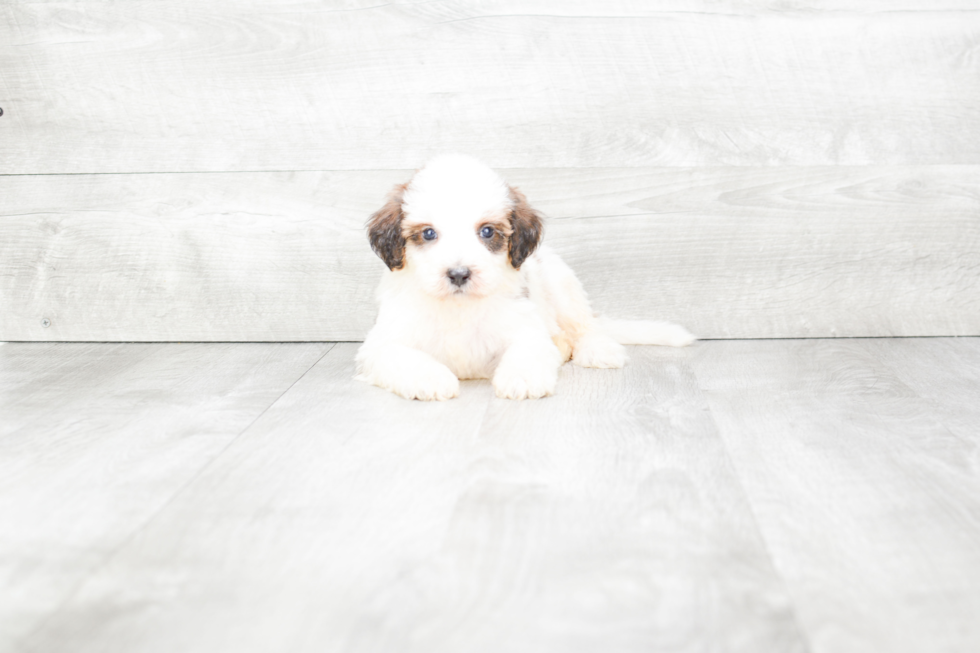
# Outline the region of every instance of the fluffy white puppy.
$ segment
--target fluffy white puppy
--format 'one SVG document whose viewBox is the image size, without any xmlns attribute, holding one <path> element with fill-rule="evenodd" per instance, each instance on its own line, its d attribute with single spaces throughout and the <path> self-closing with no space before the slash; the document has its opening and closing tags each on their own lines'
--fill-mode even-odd
<svg viewBox="0 0 980 653">
<path fill-rule="evenodd" d="M 568 266 L 550 248 L 538 245 L 542 235 L 542 219 L 528 204 L 525 196 L 480 162 L 465 156 L 449 155 L 432 160 L 407 183 L 394 188 L 386 205 L 368 219 L 370 245 L 389 268 L 378 287 L 379 316 L 357 355 L 358 378 L 410 399 L 443 400 L 458 396 L 460 379 L 490 379 L 498 397 L 515 399 L 540 398 L 554 393 L 559 367 L 567 360 L 586 367 L 622 368 L 627 358 L 623 344 L 689 345 L 695 338 L 679 325 L 654 322 L 608 320 L 594 316 L 583 287 Z"/>
</svg>

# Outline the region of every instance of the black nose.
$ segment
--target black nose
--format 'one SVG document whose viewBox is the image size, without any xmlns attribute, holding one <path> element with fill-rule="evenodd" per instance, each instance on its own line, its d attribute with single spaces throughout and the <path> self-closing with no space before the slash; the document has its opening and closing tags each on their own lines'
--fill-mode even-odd
<svg viewBox="0 0 980 653">
<path fill-rule="evenodd" d="M 470 279 L 471 273 L 469 269 L 464 267 L 454 268 L 447 271 L 447 275 L 453 285 L 461 287 Z"/>
</svg>

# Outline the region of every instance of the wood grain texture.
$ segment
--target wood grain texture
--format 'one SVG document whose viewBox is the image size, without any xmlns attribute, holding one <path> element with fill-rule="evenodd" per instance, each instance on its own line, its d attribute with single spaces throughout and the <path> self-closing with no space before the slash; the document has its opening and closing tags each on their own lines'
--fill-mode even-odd
<svg viewBox="0 0 980 653">
<path fill-rule="evenodd" d="M 118 547 L 142 529 L 163 506 L 316 362 L 332 345 L 193 345 L 9 343 L 0 349 L 0 587 L 0 650 L 11 651 L 73 593 L 81 581 L 113 556 Z"/>
<path fill-rule="evenodd" d="M 37 177 L 0 177 L 0 187 L 8 192 L 0 223 L 0 255 L 5 273 L 0 284 L 6 310 L 0 320 L 11 320 L 15 329 L 0 331 L 9 340 L 175 341 L 230 341 L 345 340 L 363 338 L 374 319 L 373 293 L 384 265 L 372 254 L 362 227 L 368 215 L 381 205 L 388 189 L 406 172 L 368 174 L 290 173 L 226 175 L 140 175 Z"/>
<path fill-rule="evenodd" d="M 980 334 L 980 167 L 974 166 L 533 170 L 502 170 L 549 218 L 545 236 L 579 274 L 597 309 L 615 317 L 678 320 L 703 338 Z M 173 341 L 221 341 L 360 340 L 375 318 L 373 291 L 384 265 L 369 250 L 362 226 L 391 186 L 410 177 L 411 171 L 125 175 L 0 176 L 0 301 L 0 338 L 10 340 Z"/>
<path fill-rule="evenodd" d="M 406 401 L 351 379 L 355 344 L 341 344 L 331 351 L 99 572 L 93 575 L 23 647 L 29 651 L 339 651 L 708 651 L 806 650 L 782 584 L 773 572 L 733 470 L 687 364 L 691 351 L 633 349 L 633 364 L 622 372 L 564 367 L 555 398 L 519 403 L 496 400 L 488 382 L 464 382 L 459 400 L 433 404 Z"/>
<path fill-rule="evenodd" d="M 980 466 L 980 339 L 973 338 L 952 340 L 932 338 L 891 341 L 870 341 L 864 344 L 870 355 L 885 366 L 903 383 L 931 404 L 941 423 L 953 433 L 974 446 L 972 464 Z"/>
<path fill-rule="evenodd" d="M 980 164 L 980 120 L 976 99 L 980 94 L 980 11 L 973 2 L 735 2 L 533 2 L 266 2 L 230 0 L 114 3 L 71 0 L 60 2 L 8 2 L 0 6 L 0 172 L 7 174 L 412 168 L 433 154 L 447 150 L 471 152 L 500 167 L 539 167 Z"/>
<path fill-rule="evenodd" d="M 862 340 L 702 343 L 693 365 L 740 477 L 778 571 L 784 577 L 814 652 L 931 651 L 967 651 L 980 647 L 980 502 L 976 436 L 967 437 L 943 425 L 948 415 L 959 416 L 965 413 L 924 399 L 893 372 L 894 362 L 882 362 L 882 352 L 891 352 L 910 373 L 927 375 L 937 384 L 936 393 L 972 382 L 976 398 L 976 341 L 945 341 L 937 346 Z M 973 361 L 947 374 L 935 352 L 967 352 Z"/>
</svg>

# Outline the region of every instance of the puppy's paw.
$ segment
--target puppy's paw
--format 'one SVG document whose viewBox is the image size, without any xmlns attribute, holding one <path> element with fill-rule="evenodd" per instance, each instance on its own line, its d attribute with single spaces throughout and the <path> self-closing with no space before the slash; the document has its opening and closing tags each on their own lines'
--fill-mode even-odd
<svg viewBox="0 0 980 653">
<path fill-rule="evenodd" d="M 557 368 L 549 366 L 526 364 L 528 365 L 501 365 L 494 374 L 492 382 L 497 397 L 508 399 L 534 399 L 552 395 L 557 381 Z"/>
<path fill-rule="evenodd" d="M 416 399 L 426 401 L 455 399 L 459 393 L 459 379 L 445 366 L 433 361 L 428 364 L 423 364 L 413 368 L 404 367 L 388 375 L 360 373 L 354 379 L 372 384 L 408 399 Z"/>
<path fill-rule="evenodd" d="M 426 366 L 406 376 L 394 384 L 390 389 L 397 394 L 408 399 L 416 399 L 426 401 L 436 400 L 441 401 L 454 398 L 459 395 L 459 380 L 448 368 L 440 364 Z"/>
<path fill-rule="evenodd" d="M 622 368 L 627 360 L 626 350 L 622 345 L 610 337 L 605 335 L 592 333 L 584 336 L 575 343 L 572 356 L 572 362 L 582 367 L 601 368 Z"/>
</svg>

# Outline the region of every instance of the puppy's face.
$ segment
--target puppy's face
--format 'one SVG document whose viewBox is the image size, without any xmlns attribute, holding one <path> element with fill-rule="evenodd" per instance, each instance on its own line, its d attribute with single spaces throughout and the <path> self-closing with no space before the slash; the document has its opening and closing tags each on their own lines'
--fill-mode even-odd
<svg viewBox="0 0 980 653">
<path fill-rule="evenodd" d="M 484 297 L 499 291 L 537 246 L 542 230 L 541 218 L 529 207 L 523 194 L 509 187 L 490 169 L 469 158 L 453 156 L 437 159 L 418 172 L 411 182 L 395 188 L 387 204 L 370 218 L 368 225 L 372 247 L 390 269 L 410 274 L 418 287 L 438 298 L 461 297 Z"/>
</svg>

